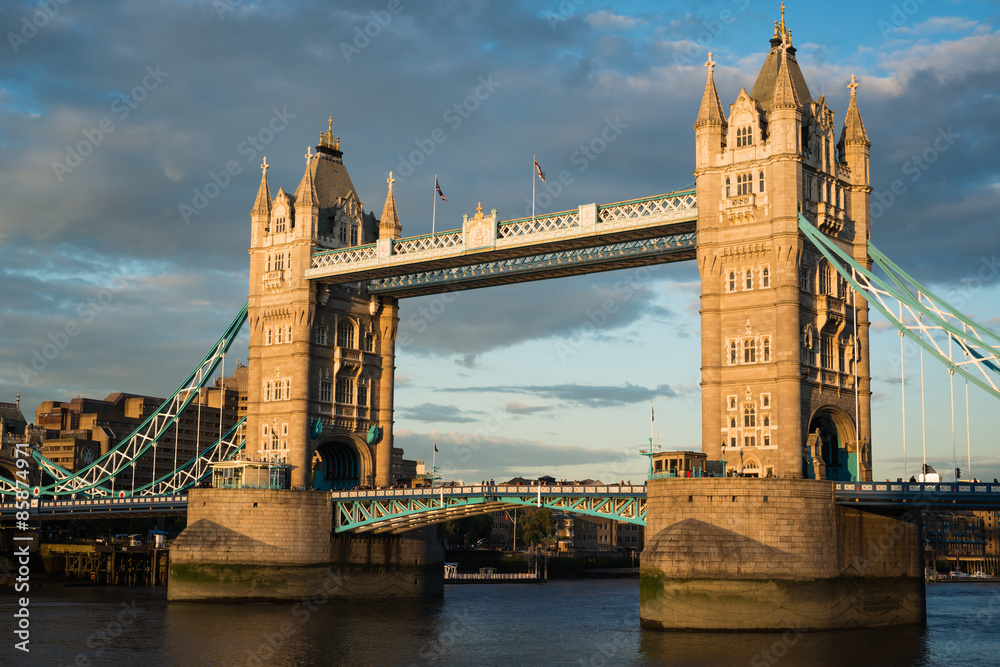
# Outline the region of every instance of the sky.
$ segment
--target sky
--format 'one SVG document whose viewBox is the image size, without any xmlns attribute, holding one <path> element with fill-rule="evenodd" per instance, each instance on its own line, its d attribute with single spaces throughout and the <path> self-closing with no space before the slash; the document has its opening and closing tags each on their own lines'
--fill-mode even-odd
<svg viewBox="0 0 1000 667">
<path fill-rule="evenodd" d="M 104 396 L 115 391 L 167 396 L 203 356 L 246 300 L 250 212 L 266 155 L 271 191 L 295 189 L 305 167 L 304 155 L 331 118 L 364 209 L 380 213 L 391 169 L 404 237 L 430 232 L 435 173 L 449 201 L 437 203 L 435 229 L 456 229 L 480 202 L 506 220 L 531 213 L 532 154 L 550 175 L 567 174 L 538 189 L 537 211 L 549 212 L 664 193 L 692 185 L 694 132 L 709 50 L 724 108 L 753 83 L 769 46 L 780 3 L 745 0 L 674 2 L 341 0 L 308 2 L 233 0 L 122 1 L 35 0 L 0 4 L 0 401 L 13 401 L 17 391 L 30 422 L 40 401 Z M 700 450 L 698 275 L 692 262 L 404 300 L 400 308 L 395 438 L 408 457 L 435 461 L 447 479 L 506 479 L 515 475 L 643 481 L 647 464 L 637 451 L 653 434 L 664 448 Z M 975 0 L 819 3 L 787 1 L 786 19 L 812 96 L 826 95 L 840 128 L 848 103 L 850 74 L 857 74 L 859 106 L 872 144 L 873 242 L 909 272 L 982 322 L 1000 330 L 999 209 L 1000 205 L 1000 4 Z M 971 450 L 974 476 L 1000 477 L 994 398 L 971 386 L 967 436 L 963 382 L 955 384 L 957 425 L 952 436 L 948 374 L 928 359 L 922 414 L 918 353 L 904 351 L 906 418 L 901 413 L 899 338 L 873 314 L 873 443 L 876 480 L 914 474 L 923 458 L 944 472 Z M 230 358 L 247 352 L 245 335 Z"/>
</svg>

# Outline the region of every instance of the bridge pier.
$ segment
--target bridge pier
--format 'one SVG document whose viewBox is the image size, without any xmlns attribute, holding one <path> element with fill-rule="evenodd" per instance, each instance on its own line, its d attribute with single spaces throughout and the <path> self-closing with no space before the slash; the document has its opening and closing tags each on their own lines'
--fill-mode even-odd
<svg viewBox="0 0 1000 667">
<path fill-rule="evenodd" d="M 926 614 L 919 527 L 900 520 L 836 505 L 831 482 L 799 479 L 707 478 L 650 480 L 647 485 L 647 543 L 641 557 L 640 617 L 643 627 L 666 630 L 719 630 L 832 629 L 924 623 Z"/>
<path fill-rule="evenodd" d="M 167 598 L 172 601 L 225 600 L 286 601 L 338 599 L 376 600 L 438 598 L 443 595 L 443 547 L 437 542 L 434 528 L 412 531 L 401 536 L 332 535 L 333 505 L 328 493 L 306 491 L 241 489 L 192 489 L 189 494 L 188 526 L 171 545 Z"/>
</svg>

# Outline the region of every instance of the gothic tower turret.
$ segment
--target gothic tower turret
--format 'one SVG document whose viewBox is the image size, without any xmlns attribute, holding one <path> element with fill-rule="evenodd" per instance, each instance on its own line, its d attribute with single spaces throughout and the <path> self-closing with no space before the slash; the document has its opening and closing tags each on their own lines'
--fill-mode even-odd
<svg viewBox="0 0 1000 667">
<path fill-rule="evenodd" d="M 851 163 L 839 165 L 834 154 L 833 113 L 822 96 L 814 102 L 799 66 L 782 8 L 765 61 L 750 92 L 741 89 L 726 118 L 718 107 L 713 75 L 714 62 L 710 56 L 708 78 L 696 124 L 698 219 L 698 260 L 702 284 L 702 348 L 703 446 L 710 459 L 725 459 L 729 469 L 753 476 L 826 477 L 846 480 L 870 476 L 867 343 L 867 306 L 859 296 L 856 305 L 846 284 L 798 232 L 799 214 L 860 257 L 868 256 L 857 235 L 867 231 L 867 147 L 853 95 L 841 151 Z M 855 304 L 861 362 L 855 365 Z"/>
<path fill-rule="evenodd" d="M 305 152 L 306 169 L 293 195 L 280 188 L 272 200 L 266 178 L 267 162 L 251 216 L 249 319 L 251 329 L 247 421 L 247 455 L 254 458 L 283 460 L 292 466 L 292 485 L 301 488 L 332 488 L 391 483 L 391 418 L 384 420 L 382 368 L 393 369 L 395 329 L 387 342 L 381 333 L 385 316 L 360 285 L 323 285 L 305 277 L 316 252 L 332 252 L 358 245 L 376 243 L 379 221 L 364 211 L 344 164 L 339 138 L 332 136 L 332 118 L 313 154 L 312 146 Z M 378 439 L 376 425 L 380 425 L 383 437 Z M 386 399 L 391 412 L 391 391 Z"/>
</svg>

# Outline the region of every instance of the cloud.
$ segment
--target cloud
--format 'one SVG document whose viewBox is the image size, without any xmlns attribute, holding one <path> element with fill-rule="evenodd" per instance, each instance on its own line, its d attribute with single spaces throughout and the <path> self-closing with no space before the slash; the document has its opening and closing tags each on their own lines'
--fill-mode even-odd
<svg viewBox="0 0 1000 667">
<path fill-rule="evenodd" d="M 530 406 L 520 402 L 514 401 L 510 401 L 505 404 L 505 409 L 508 413 L 520 415 L 527 415 L 551 410 L 553 406 Z"/>
<path fill-rule="evenodd" d="M 622 386 L 608 386 L 569 384 L 545 386 L 488 386 L 438 389 L 447 392 L 487 392 L 532 395 L 566 402 L 586 407 L 597 408 L 616 407 L 653 400 L 658 397 L 674 398 L 680 395 L 668 385 L 662 384 L 654 388 L 641 387 L 627 383 Z"/>
<path fill-rule="evenodd" d="M 433 423 L 474 423 L 481 420 L 470 416 L 468 411 L 464 411 L 453 405 L 444 405 L 429 403 L 423 403 L 418 406 L 397 408 L 396 411 L 400 417 L 417 421 Z"/>
<path fill-rule="evenodd" d="M 397 430 L 394 434 L 395 443 L 406 450 L 408 457 L 417 457 L 422 452 L 430 453 L 435 443 L 439 449 L 435 459 L 445 479 L 454 479 L 464 476 L 468 482 L 473 478 L 495 478 L 517 474 L 522 470 L 569 465 L 588 465 L 610 470 L 627 455 L 615 450 L 553 445 L 541 441 L 477 435 L 454 431 L 443 432 L 417 433 L 411 430 Z"/>
</svg>

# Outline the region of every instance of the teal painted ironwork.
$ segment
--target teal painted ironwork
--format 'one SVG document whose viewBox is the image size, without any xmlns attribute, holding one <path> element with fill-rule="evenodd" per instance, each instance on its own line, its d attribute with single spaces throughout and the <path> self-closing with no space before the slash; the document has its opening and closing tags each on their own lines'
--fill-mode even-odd
<svg viewBox="0 0 1000 667">
<path fill-rule="evenodd" d="M 645 486 L 627 484 L 606 486 L 557 485 L 553 486 L 510 486 L 506 485 L 450 487 L 423 489 L 350 491 L 333 492 L 331 496 L 335 504 L 335 532 L 401 533 L 421 527 L 468 516 L 512 509 L 519 506 L 532 506 L 645 526 L 646 508 Z"/>
<path fill-rule="evenodd" d="M 958 373 L 995 397 L 1000 397 L 1000 336 L 969 318 L 915 280 L 891 261 L 869 241 L 866 248 L 874 264 L 886 274 L 888 280 L 879 277 L 856 261 L 852 256 L 814 226 L 799 213 L 799 228 L 837 271 L 854 289 L 864 294 L 868 302 L 886 317 L 900 333 L 930 353 L 947 367 L 951 373 Z M 952 353 L 951 341 L 955 343 L 963 357 L 960 361 Z"/>
<path fill-rule="evenodd" d="M 36 450 L 32 454 L 41 470 L 54 479 L 53 483 L 32 489 L 33 497 L 57 497 L 75 494 L 94 495 L 106 495 L 111 492 L 104 486 L 119 474 L 126 470 L 151 447 L 162 439 L 170 428 L 198 394 L 200 389 L 208 382 L 246 321 L 248 308 L 248 301 L 229 325 L 224 333 L 199 364 L 169 398 L 131 434 L 124 439 L 120 444 L 92 463 L 78 471 L 71 473 L 48 459 Z M 0 479 L 0 495 L 6 496 L 15 493 L 15 485 L 6 480 Z"/>
</svg>

